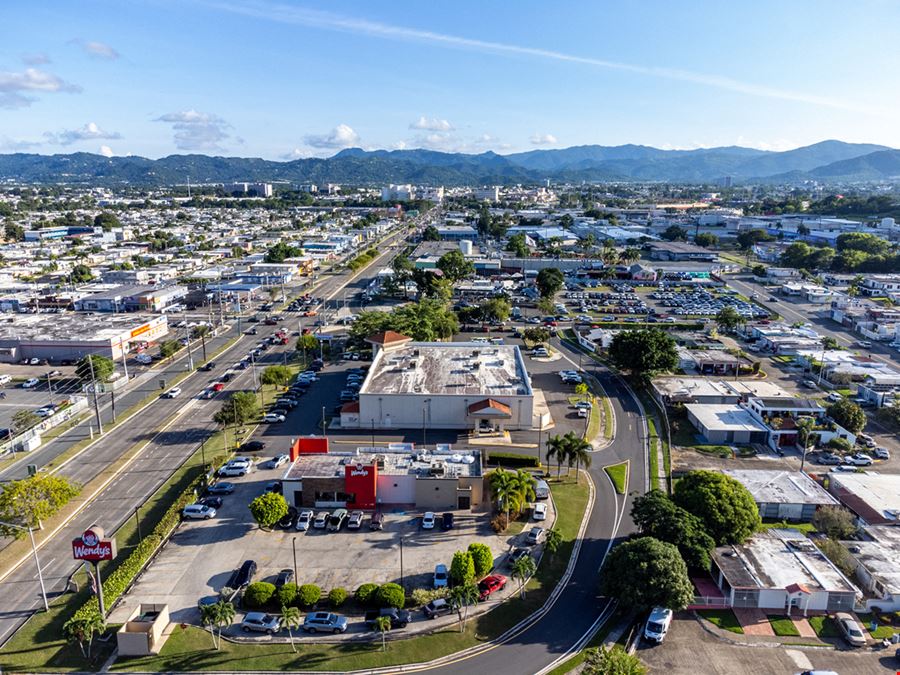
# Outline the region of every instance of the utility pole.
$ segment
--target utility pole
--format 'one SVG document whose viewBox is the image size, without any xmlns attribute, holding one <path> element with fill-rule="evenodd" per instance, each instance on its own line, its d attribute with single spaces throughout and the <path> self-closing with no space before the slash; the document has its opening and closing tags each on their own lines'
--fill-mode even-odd
<svg viewBox="0 0 900 675">
<path fill-rule="evenodd" d="M 189 370 L 193 371 L 194 367 L 191 344 L 191 329 L 187 321 L 186 310 L 183 315 L 185 326 L 185 332 L 187 341 L 187 345 L 189 361 Z"/>
<path fill-rule="evenodd" d="M 93 394 L 94 405 L 99 435 L 103 435 L 103 430 L 98 398 L 97 385 L 93 363 L 92 355 L 88 354 L 87 359 L 89 363 L 91 378 L 91 387 Z"/>
<path fill-rule="evenodd" d="M 125 380 L 128 381 L 129 376 L 128 372 L 126 355 L 125 350 L 125 342 L 120 339 L 119 345 L 123 368 Z"/>
<path fill-rule="evenodd" d="M 326 409 L 323 405 L 321 409 L 322 417 L 322 430 L 323 436 L 327 441 L 326 424 L 326 420 L 325 413 Z"/>
<path fill-rule="evenodd" d="M 49 372 L 48 371 L 46 378 L 47 376 L 48 392 L 48 397 L 50 401 L 52 403 L 53 395 L 52 382 L 51 377 Z"/>
<path fill-rule="evenodd" d="M 115 395 L 114 390 L 111 394 L 111 405 L 112 423 L 115 424 L 116 422 Z"/>
<path fill-rule="evenodd" d="M 201 334 L 201 339 L 202 351 L 203 361 L 205 362 L 207 359 L 207 355 L 205 339 L 206 331 L 205 327 Z"/>
</svg>

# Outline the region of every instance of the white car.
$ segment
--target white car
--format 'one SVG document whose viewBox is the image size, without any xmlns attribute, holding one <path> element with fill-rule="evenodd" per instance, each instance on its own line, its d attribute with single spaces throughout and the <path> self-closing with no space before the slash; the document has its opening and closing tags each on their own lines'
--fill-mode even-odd
<svg viewBox="0 0 900 675">
<path fill-rule="evenodd" d="M 874 456 L 879 459 L 890 460 L 890 453 L 888 449 L 883 447 L 877 447 L 874 451 Z"/>
<path fill-rule="evenodd" d="M 224 477 L 235 477 L 244 476 L 252 470 L 252 464 L 241 462 L 230 462 L 218 470 L 218 475 Z"/>
<path fill-rule="evenodd" d="M 549 356 L 549 352 L 544 348 L 535 348 L 531 353 L 531 357 L 543 357 L 545 358 Z"/>
<path fill-rule="evenodd" d="M 326 511 L 322 511 L 317 514 L 316 515 L 313 522 L 313 529 L 325 529 L 330 515 L 330 513 Z"/>
<path fill-rule="evenodd" d="M 35 411 L 35 414 L 42 418 L 48 417 L 54 414 L 55 410 L 52 406 L 47 406 L 39 409 Z"/>
<path fill-rule="evenodd" d="M 261 419 L 265 423 L 281 423 L 285 421 L 285 416 L 278 414 L 268 413 Z"/>
<path fill-rule="evenodd" d="M 430 530 L 435 528 L 435 513 L 431 512 L 426 512 L 423 516 L 421 525 L 422 529 Z"/>
<path fill-rule="evenodd" d="M 37 378 L 30 378 L 23 382 L 21 387 L 26 389 L 35 387 L 40 384 L 40 380 Z"/>
<path fill-rule="evenodd" d="M 533 514 L 533 519 L 537 521 L 545 520 L 547 515 L 547 503 L 538 503 L 534 505 Z"/>
<path fill-rule="evenodd" d="M 166 392 L 163 396 L 165 398 L 170 398 L 170 399 L 178 397 L 182 392 L 181 387 L 174 387 Z"/>
<path fill-rule="evenodd" d="M 313 511 L 308 509 L 303 509 L 298 515 L 295 527 L 297 531 L 307 531 L 311 526 L 314 515 Z"/>
<path fill-rule="evenodd" d="M 857 454 L 850 456 L 844 458 L 844 464 L 855 466 L 871 466 L 874 460 L 868 455 L 861 453 L 857 453 Z"/>
<path fill-rule="evenodd" d="M 182 512 L 183 519 L 209 519 L 215 517 L 216 511 L 214 508 L 200 504 L 192 504 L 185 507 Z"/>
<path fill-rule="evenodd" d="M 271 468 L 278 468 L 282 466 L 288 462 L 290 458 L 289 455 L 283 453 L 274 457 L 271 461 Z"/>
</svg>

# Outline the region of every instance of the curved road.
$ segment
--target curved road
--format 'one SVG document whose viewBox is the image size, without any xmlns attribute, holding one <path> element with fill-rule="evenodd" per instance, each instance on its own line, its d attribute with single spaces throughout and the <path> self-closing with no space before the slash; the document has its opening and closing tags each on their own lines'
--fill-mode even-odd
<svg viewBox="0 0 900 675">
<path fill-rule="evenodd" d="M 448 675 L 467 675 L 474 672 L 491 673 L 537 673 L 573 648 L 582 636 L 591 628 L 608 602 L 597 594 L 598 571 L 611 544 L 633 532 L 634 528 L 629 516 L 633 495 L 618 496 L 602 467 L 628 460 L 630 464 L 627 493 L 644 493 L 648 478 L 643 435 L 643 423 L 637 403 L 618 379 L 602 366 L 590 365 L 584 368 L 597 378 L 608 393 L 617 422 L 617 436 L 610 446 L 594 453 L 590 475 L 594 483 L 596 496 L 575 568 L 568 584 L 548 613 L 530 627 L 514 637 L 483 652 L 440 666 L 420 670 Z M 575 356 L 577 368 L 577 353 L 562 344 L 561 351 Z"/>
</svg>

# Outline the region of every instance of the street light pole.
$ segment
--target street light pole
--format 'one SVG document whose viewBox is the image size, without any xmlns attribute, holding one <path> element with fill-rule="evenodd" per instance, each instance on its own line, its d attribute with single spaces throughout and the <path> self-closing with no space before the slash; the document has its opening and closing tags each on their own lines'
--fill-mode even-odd
<svg viewBox="0 0 900 675">
<path fill-rule="evenodd" d="M 43 603 L 45 611 L 49 611 L 49 607 L 42 569 L 38 555 L 32 527 L 27 527 L 7 522 L 0 521 L 0 525 L 28 532 L 33 555 L 37 569 L 39 582 L 40 584 Z"/>
<path fill-rule="evenodd" d="M 297 557 L 296 552 L 296 537 L 292 537 L 293 560 L 294 574 L 294 579 L 296 584 L 298 577 Z"/>
<path fill-rule="evenodd" d="M 405 581 L 403 563 L 403 538 L 402 535 L 399 539 L 400 549 L 400 582 L 401 588 L 405 589 Z"/>
</svg>

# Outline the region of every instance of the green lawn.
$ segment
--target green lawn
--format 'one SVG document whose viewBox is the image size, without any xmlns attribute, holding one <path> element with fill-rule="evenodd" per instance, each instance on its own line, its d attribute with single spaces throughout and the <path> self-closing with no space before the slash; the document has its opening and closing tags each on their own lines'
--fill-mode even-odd
<svg viewBox="0 0 900 675">
<path fill-rule="evenodd" d="M 728 459 L 733 457 L 732 447 L 719 445 L 696 445 L 692 447 L 700 453 L 715 455 L 724 459 Z"/>
<path fill-rule="evenodd" d="M 289 644 L 236 644 L 223 642 L 221 651 L 214 650 L 208 633 L 197 628 L 176 629 L 158 657 L 122 659 L 112 667 L 117 671 L 139 670 L 153 672 L 219 670 L 234 671 L 257 670 L 300 670 L 309 669 L 343 671 L 382 667 L 429 660 L 491 640 L 532 613 L 544 603 L 566 568 L 587 502 L 588 488 L 584 480 L 577 484 L 570 480 L 561 482 L 551 481 L 552 494 L 559 515 L 556 526 L 564 537 L 557 556 L 543 560 L 535 576 L 528 582 L 526 599 L 511 598 L 487 614 L 468 622 L 467 630 L 461 634 L 456 627 L 433 634 L 388 643 L 387 652 L 381 652 L 380 640 L 374 637 L 371 643 L 331 645 L 318 644 L 298 646 L 298 654 L 293 653 Z"/>
<path fill-rule="evenodd" d="M 615 487 L 616 491 L 620 494 L 625 494 L 627 487 L 628 462 L 623 462 L 621 463 L 604 467 L 604 471 L 609 475 Z"/>
<path fill-rule="evenodd" d="M 840 632 L 833 620 L 830 617 L 823 615 L 809 617 L 808 621 L 818 637 L 823 638 L 836 638 L 841 636 Z"/>
<path fill-rule="evenodd" d="M 659 489 L 659 462 L 657 448 L 659 442 L 659 438 L 656 430 L 656 426 L 653 419 L 648 417 L 647 420 L 649 440 L 649 465 L 651 489 Z"/>
<path fill-rule="evenodd" d="M 813 533 L 817 532 L 816 528 L 810 523 L 796 522 L 777 521 L 773 522 L 763 522 L 761 526 L 761 530 L 776 529 L 795 529 L 807 534 Z"/>
<path fill-rule="evenodd" d="M 857 613 L 856 615 L 865 630 L 875 639 L 883 639 L 890 638 L 893 633 L 897 631 L 892 626 L 879 622 L 875 631 L 874 632 L 869 629 L 874 616 L 870 613 Z"/>
<path fill-rule="evenodd" d="M 776 616 L 767 616 L 776 636 L 783 637 L 799 637 L 800 635 L 799 631 L 792 620 L 788 617 L 775 615 Z"/>
<path fill-rule="evenodd" d="M 744 633 L 743 629 L 732 610 L 728 609 L 716 610 L 709 609 L 705 610 L 698 610 L 697 614 L 719 628 L 733 633 L 740 634 Z"/>
</svg>

